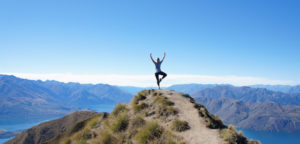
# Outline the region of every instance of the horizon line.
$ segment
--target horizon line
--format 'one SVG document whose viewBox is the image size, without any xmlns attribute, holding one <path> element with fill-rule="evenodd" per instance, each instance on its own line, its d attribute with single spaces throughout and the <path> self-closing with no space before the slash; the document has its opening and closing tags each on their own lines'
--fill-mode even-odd
<svg viewBox="0 0 300 144">
<path fill-rule="evenodd" d="M 83 84 L 107 84 L 117 86 L 123 86 L 144 87 L 156 87 L 156 81 L 154 75 L 146 74 L 148 75 L 132 75 L 110 74 L 82 74 L 60 73 L 50 73 L 46 74 L 30 73 L 0 73 L 6 75 L 12 75 L 21 78 L 32 80 L 50 81 L 52 80 L 67 83 L 71 82 Z M 188 84 L 221 84 L 237 86 L 263 85 L 287 85 L 291 86 L 300 85 L 293 81 L 273 80 L 259 77 L 243 76 L 236 76 L 232 75 L 226 76 L 219 76 L 199 75 L 177 74 L 169 74 L 166 79 L 162 82 L 162 87 L 168 87 L 173 85 Z"/>
</svg>

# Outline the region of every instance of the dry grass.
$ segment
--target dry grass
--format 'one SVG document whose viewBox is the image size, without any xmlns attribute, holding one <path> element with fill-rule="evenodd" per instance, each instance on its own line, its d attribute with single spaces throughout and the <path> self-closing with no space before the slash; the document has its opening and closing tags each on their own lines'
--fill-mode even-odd
<svg viewBox="0 0 300 144">
<path fill-rule="evenodd" d="M 155 96 L 154 102 L 153 100 L 154 104 L 154 105 L 158 105 L 157 111 L 156 112 L 159 117 L 161 116 L 165 116 L 166 117 L 172 115 L 176 115 L 178 112 L 178 110 L 177 110 L 173 107 L 174 103 L 165 97 L 163 96 L 157 96 L 156 98 Z"/>
<path fill-rule="evenodd" d="M 133 107 L 134 112 L 139 112 L 148 107 L 148 104 L 147 104 L 143 102 L 140 104 L 134 104 Z"/>
<path fill-rule="evenodd" d="M 147 123 L 145 127 L 138 132 L 135 137 L 135 138 L 139 144 L 146 144 L 151 143 L 155 140 L 160 138 L 162 134 L 163 130 L 159 125 L 157 122 L 152 122 L 154 121 Z"/>
<path fill-rule="evenodd" d="M 114 121 L 111 126 L 111 128 L 114 132 L 118 132 L 125 131 L 127 129 L 129 122 L 128 115 L 125 113 L 118 115 Z"/>
<path fill-rule="evenodd" d="M 70 138 L 68 139 L 63 143 L 66 144 L 71 144 L 71 139 Z"/>
<path fill-rule="evenodd" d="M 168 106 L 164 105 L 160 105 L 157 110 L 158 117 L 159 116 L 165 116 L 176 115 L 178 112 L 178 110 L 177 110 L 173 107 Z"/>
<path fill-rule="evenodd" d="M 92 128 L 96 126 L 96 123 L 97 125 L 100 121 L 101 120 L 97 117 L 93 119 L 89 122 L 89 126 Z"/>
<path fill-rule="evenodd" d="M 160 94 L 158 92 L 154 92 L 153 91 L 152 96 L 158 96 Z"/>
<path fill-rule="evenodd" d="M 116 116 L 120 113 L 127 111 L 126 105 L 124 104 L 119 103 L 114 109 L 112 112 L 113 115 Z"/>
<path fill-rule="evenodd" d="M 140 92 L 135 96 L 134 97 L 132 102 L 135 104 L 138 104 L 138 102 L 146 99 L 146 95 L 148 92 L 148 90 L 144 90 Z"/>
<path fill-rule="evenodd" d="M 161 96 L 157 96 L 154 100 L 154 102 L 159 104 L 168 106 L 172 106 L 175 104 L 173 102 L 169 100 L 165 97 Z"/>
<path fill-rule="evenodd" d="M 114 138 L 114 135 L 110 132 L 106 130 L 102 130 L 104 131 L 101 131 L 99 135 L 96 139 L 91 142 L 93 144 L 113 144 L 117 143 L 117 140 L 115 136 Z"/>
<path fill-rule="evenodd" d="M 203 105 L 196 103 L 195 102 L 194 106 L 197 110 L 198 109 L 199 116 L 204 118 L 206 123 L 206 125 L 208 128 L 215 129 L 222 129 L 226 127 L 223 123 L 221 119 L 216 115 L 210 114 L 206 108 Z"/>
<path fill-rule="evenodd" d="M 209 113 L 205 119 L 207 123 L 206 124 L 207 127 L 214 129 L 220 129 L 225 128 L 225 126 L 222 121 L 217 115 L 210 114 Z"/>
<path fill-rule="evenodd" d="M 237 131 L 233 125 L 229 125 L 228 128 L 221 129 L 220 132 L 221 137 L 229 144 L 260 144 L 260 142 L 259 141 L 247 140 L 247 139 L 243 134 L 241 131 Z"/>
<path fill-rule="evenodd" d="M 190 127 L 188 123 L 189 122 L 183 121 L 177 119 L 173 121 L 171 126 L 172 130 L 174 130 L 180 132 L 190 129 Z"/>
<path fill-rule="evenodd" d="M 140 116 L 136 116 L 136 117 L 132 119 L 132 125 L 134 128 L 138 128 L 144 125 L 145 124 L 145 120 L 139 115 Z"/>
</svg>

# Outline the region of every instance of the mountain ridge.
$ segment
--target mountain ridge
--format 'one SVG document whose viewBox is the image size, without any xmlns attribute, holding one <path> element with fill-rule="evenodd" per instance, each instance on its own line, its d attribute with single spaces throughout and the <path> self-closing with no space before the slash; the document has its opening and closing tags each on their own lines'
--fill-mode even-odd
<svg viewBox="0 0 300 144">
<path fill-rule="evenodd" d="M 114 104 L 118 102 L 127 102 L 131 99 L 132 95 L 123 91 L 116 87 L 105 84 L 101 84 L 93 85 L 89 84 L 69 83 L 65 83 L 54 81 L 43 81 L 37 80 L 37 81 L 18 78 L 14 76 L 1 75 L 0 80 L 0 117 L 25 117 L 32 116 L 55 115 L 64 115 L 78 109 L 80 105 L 105 104 Z"/>
<path fill-rule="evenodd" d="M 244 86 L 244 87 L 223 86 L 216 86 L 216 87 L 204 89 L 192 94 L 192 96 L 196 98 L 199 97 L 217 98 L 222 97 L 227 97 L 240 100 L 247 102 L 258 102 L 256 103 L 265 102 L 275 102 L 284 105 L 293 105 L 300 106 L 300 94 L 296 93 L 294 94 L 290 94 L 279 92 L 275 92 L 262 88 L 252 88 Z"/>
<path fill-rule="evenodd" d="M 271 102 L 265 102 L 260 104 L 258 103 L 246 102 L 229 98 L 228 97 L 212 98 L 200 97 L 195 99 L 196 101 L 204 105 L 210 112 L 219 115 L 225 123 L 229 124 L 233 124 L 239 128 L 250 129 L 262 131 L 274 131 L 295 132 L 300 131 L 300 107 L 296 106 L 283 106 L 277 103 Z"/>
</svg>

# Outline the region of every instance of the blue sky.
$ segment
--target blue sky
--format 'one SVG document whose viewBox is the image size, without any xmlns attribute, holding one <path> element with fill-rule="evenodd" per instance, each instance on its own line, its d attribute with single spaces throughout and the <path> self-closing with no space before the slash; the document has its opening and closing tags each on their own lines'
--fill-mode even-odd
<svg viewBox="0 0 300 144">
<path fill-rule="evenodd" d="M 246 1 L 236 0 L 220 1 L 198 0 L 193 1 L 171 0 L 102 0 L 90 0 L 86 1 L 72 0 L 18 1 L 0 1 L 0 73 L 11 73 L 38 79 L 56 79 L 54 75 L 49 78 L 49 74 L 62 75 L 66 74 L 79 76 L 84 75 L 98 76 L 99 80 L 93 83 L 101 82 L 118 84 L 118 81 L 101 81 L 103 75 L 136 76 L 153 75 L 154 67 L 149 58 L 149 53 L 152 52 L 154 57 L 163 56 L 163 52 L 167 52 L 167 57 L 161 68 L 170 75 L 169 84 L 177 83 L 170 81 L 176 79 L 174 75 L 181 76 L 194 76 L 201 79 L 199 76 L 215 77 L 215 81 L 209 81 L 205 83 L 218 83 L 218 77 L 221 81 L 226 77 L 237 77 L 244 80 L 239 82 L 239 85 L 248 84 L 246 78 L 254 78 L 253 83 L 288 84 L 300 84 L 300 69 L 299 65 L 300 59 L 300 2 L 296 0 L 252 0 Z M 71 79 L 57 79 L 63 81 L 82 81 L 75 78 Z M 200 81 L 185 81 L 182 77 L 179 83 L 202 82 Z M 229 80 L 225 83 L 236 83 Z M 134 85 L 144 85 L 140 83 L 134 84 L 128 83 Z M 114 76 L 110 78 L 114 80 Z"/>
</svg>

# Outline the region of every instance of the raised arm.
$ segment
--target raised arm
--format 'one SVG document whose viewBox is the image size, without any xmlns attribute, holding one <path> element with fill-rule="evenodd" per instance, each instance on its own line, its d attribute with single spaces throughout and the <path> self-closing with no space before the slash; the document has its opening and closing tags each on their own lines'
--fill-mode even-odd
<svg viewBox="0 0 300 144">
<path fill-rule="evenodd" d="M 154 63 L 155 63 L 154 59 L 152 57 L 152 53 L 150 53 L 150 57 L 153 62 Z"/>
<path fill-rule="evenodd" d="M 166 53 L 164 51 L 164 56 L 161 62 L 163 62 L 166 56 Z"/>
</svg>

